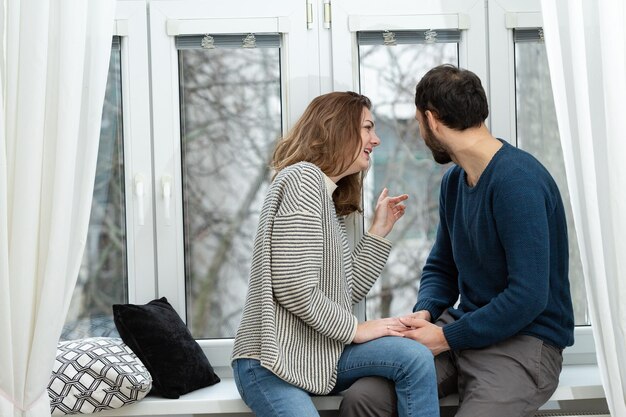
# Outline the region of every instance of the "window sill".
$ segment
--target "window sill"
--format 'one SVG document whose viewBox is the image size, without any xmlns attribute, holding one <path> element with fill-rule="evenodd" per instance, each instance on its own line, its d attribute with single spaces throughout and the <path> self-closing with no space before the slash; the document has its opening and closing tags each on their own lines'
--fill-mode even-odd
<svg viewBox="0 0 626 417">
<path fill-rule="evenodd" d="M 185 415 L 192 414 L 215 415 L 234 413 L 250 413 L 249 409 L 242 400 L 237 390 L 232 376 L 225 376 L 220 383 L 213 386 L 194 391 L 177 399 L 169 399 L 157 397 L 147 397 L 137 403 L 113 410 L 107 410 L 96 413 L 101 417 L 130 416 Z M 560 378 L 559 386 L 549 401 L 559 401 L 601 399 L 605 397 L 597 365 L 564 365 Z M 341 396 L 320 396 L 312 398 L 317 410 L 337 410 L 341 401 Z M 457 396 L 449 396 L 441 400 L 442 407 L 451 407 L 458 404 Z"/>
</svg>

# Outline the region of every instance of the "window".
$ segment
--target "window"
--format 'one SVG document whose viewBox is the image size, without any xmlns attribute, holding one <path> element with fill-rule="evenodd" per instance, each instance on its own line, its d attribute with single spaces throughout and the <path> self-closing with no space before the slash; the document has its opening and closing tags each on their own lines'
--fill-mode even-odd
<svg viewBox="0 0 626 417">
<path fill-rule="evenodd" d="M 241 34 L 233 35 L 179 36 L 176 40 L 179 59 L 183 200 L 187 323 L 196 338 L 234 337 L 239 321 L 245 298 L 254 237 L 263 199 L 271 176 L 269 164 L 275 141 L 281 134 L 281 111 L 280 34 Z"/>
<path fill-rule="evenodd" d="M 394 247 L 382 276 L 369 294 L 365 304 L 356 307 L 360 318 L 373 318 L 410 312 L 416 299 L 421 269 L 432 244 L 438 221 L 438 197 L 440 180 L 447 167 L 437 165 L 420 139 L 415 117 L 414 94 L 416 83 L 423 74 L 434 65 L 449 63 L 471 69 L 483 79 L 487 79 L 487 57 L 485 10 L 483 2 L 448 0 L 424 3 L 407 0 L 388 2 L 364 2 L 356 0 L 342 0 L 332 4 L 332 75 L 334 89 L 360 91 L 372 99 L 377 128 L 382 143 L 373 153 L 373 165 L 365 180 L 364 211 L 365 219 L 354 228 L 356 237 L 370 221 L 374 201 L 385 184 L 393 192 L 411 194 L 407 212 L 402 220 L 403 226 L 393 231 Z"/>
<path fill-rule="evenodd" d="M 545 166 L 555 179 L 560 190 L 565 207 L 568 225 L 570 261 L 569 273 L 576 325 L 590 325 L 587 313 L 586 295 L 583 278 L 582 268 L 570 201 L 553 99 L 547 59 L 542 30 L 536 27 L 535 29 L 515 29 L 513 34 L 515 45 L 515 66 L 517 134 L 517 145 L 535 156 Z"/>
<path fill-rule="evenodd" d="M 570 283 L 574 307 L 576 328 L 575 333 L 575 345 L 564 351 L 564 364 L 577 363 L 595 363 L 595 349 L 593 337 L 587 316 L 587 304 L 578 251 L 575 247 L 575 236 L 570 209 L 568 191 L 564 181 L 560 143 L 555 119 L 545 51 L 538 29 L 542 27 L 541 8 L 540 1 L 497 0 L 497 2 L 489 1 L 487 5 L 489 56 L 488 96 L 490 107 L 489 123 L 492 134 L 534 154 L 551 172 L 559 186 L 568 217 L 570 245 Z"/>
<path fill-rule="evenodd" d="M 269 164 L 275 141 L 281 136 L 282 129 L 298 116 L 312 97 L 308 80 L 311 69 L 318 66 L 316 53 L 305 52 L 317 39 L 307 28 L 305 8 L 290 0 L 271 0 L 267 2 L 235 2 L 215 4 L 210 2 L 156 0 L 150 2 L 150 34 L 155 200 L 155 236 L 158 296 L 165 296 L 187 324 L 196 339 L 207 339 L 202 345 L 219 343 L 221 337 L 232 341 L 239 322 L 246 294 L 253 242 L 261 207 L 272 174 Z"/>
<path fill-rule="evenodd" d="M 433 244 L 439 219 L 438 213 L 439 189 L 442 175 L 450 166 L 437 164 L 433 159 L 431 153 L 420 138 L 415 114 L 414 95 L 416 81 L 432 67 L 444 63 L 459 65 L 459 44 L 462 34 L 457 30 L 429 30 L 425 31 L 383 31 L 358 33 L 360 82 L 361 92 L 372 99 L 377 132 L 382 144 L 374 151 L 372 167 L 365 180 L 365 224 L 370 224 L 376 200 L 383 187 L 387 186 L 392 194 L 408 193 L 410 197 L 405 215 L 398 227 L 394 229 L 389 237 L 394 243 L 387 266 L 373 288 L 368 295 L 366 305 L 368 319 L 405 314 L 411 311 L 416 299 L 421 270 Z"/>
<path fill-rule="evenodd" d="M 154 246 L 150 142 L 150 103 L 149 99 L 146 7 L 142 0 L 117 3 L 108 77 L 103 110 L 99 148 L 90 221 L 83 260 L 62 334 L 63 339 L 116 334 L 112 318 L 111 304 L 131 302 L 145 302 L 155 297 Z"/>
<path fill-rule="evenodd" d="M 100 139 L 90 221 L 84 255 L 65 326 L 61 338 L 67 340 L 89 336 L 107 336 L 115 333 L 111 308 L 111 304 L 128 302 L 127 252 L 123 145 L 121 60 L 120 37 L 114 36 L 112 44 L 110 62 L 101 125 Z"/>
</svg>

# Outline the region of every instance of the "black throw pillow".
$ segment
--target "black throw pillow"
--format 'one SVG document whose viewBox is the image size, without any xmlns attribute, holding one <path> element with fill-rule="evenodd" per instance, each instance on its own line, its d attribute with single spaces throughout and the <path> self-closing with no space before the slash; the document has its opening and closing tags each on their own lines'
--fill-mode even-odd
<svg viewBox="0 0 626 417">
<path fill-rule="evenodd" d="M 122 340 L 126 343 L 143 363 L 152 376 L 153 384 L 151 393 L 167 398 L 175 399 L 182 395 L 200 388 L 215 384 L 220 381 L 201 348 L 194 339 L 183 321 L 164 296 L 145 305 L 123 304 L 113 305 L 114 322 Z"/>
</svg>

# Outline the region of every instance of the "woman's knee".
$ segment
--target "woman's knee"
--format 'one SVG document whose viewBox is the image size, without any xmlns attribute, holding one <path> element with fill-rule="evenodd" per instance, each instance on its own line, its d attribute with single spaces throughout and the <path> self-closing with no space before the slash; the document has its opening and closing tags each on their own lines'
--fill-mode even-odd
<svg viewBox="0 0 626 417">
<path fill-rule="evenodd" d="M 432 366 L 434 370 L 434 358 L 430 350 L 420 343 L 411 339 L 397 337 L 396 340 L 392 341 L 395 346 L 390 347 L 390 353 L 396 356 L 397 359 L 403 362 L 413 362 L 417 364 L 423 364 L 427 366 L 433 365 Z"/>
</svg>

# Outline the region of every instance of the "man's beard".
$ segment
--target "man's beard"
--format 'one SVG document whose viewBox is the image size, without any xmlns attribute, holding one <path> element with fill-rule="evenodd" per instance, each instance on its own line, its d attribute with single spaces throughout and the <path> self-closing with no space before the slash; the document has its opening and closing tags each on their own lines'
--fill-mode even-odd
<svg viewBox="0 0 626 417">
<path fill-rule="evenodd" d="M 422 132 L 424 141 L 427 147 L 430 149 L 434 159 L 437 163 L 442 164 L 446 164 L 452 161 L 448 151 L 444 145 L 437 139 L 427 123 L 422 124 L 423 132 Z"/>
</svg>

